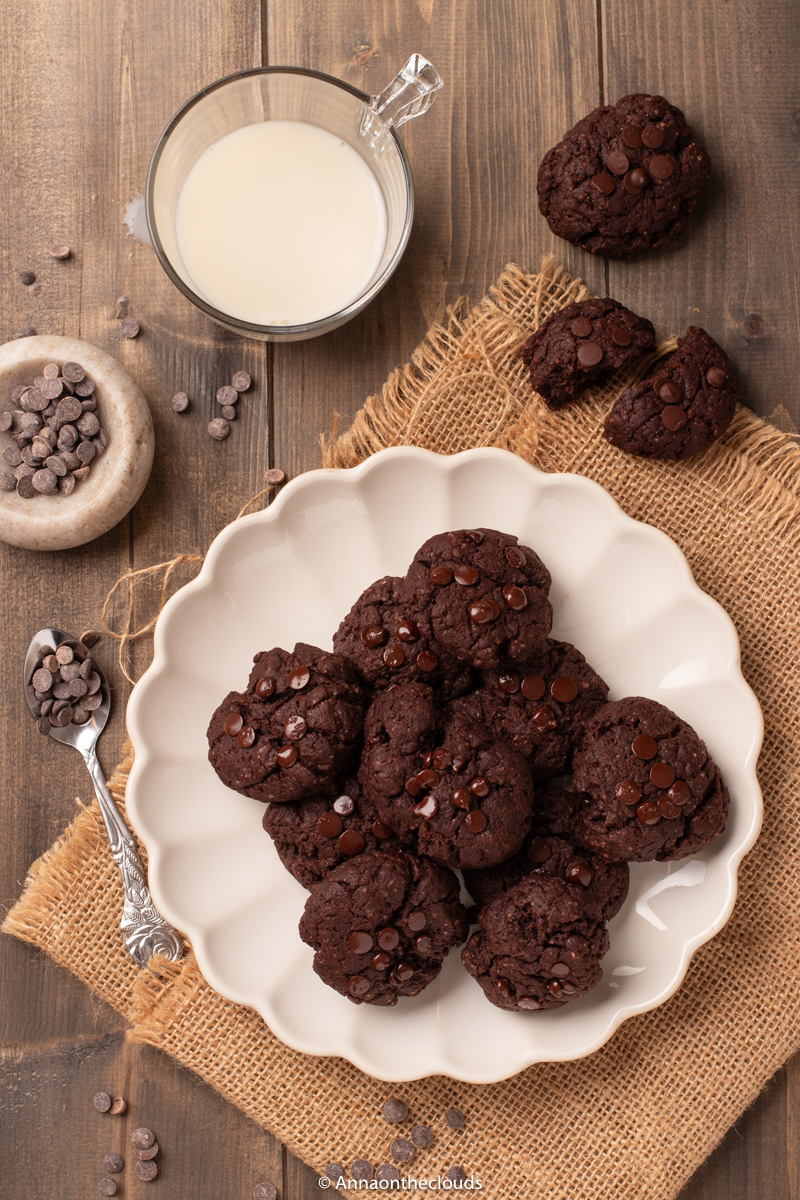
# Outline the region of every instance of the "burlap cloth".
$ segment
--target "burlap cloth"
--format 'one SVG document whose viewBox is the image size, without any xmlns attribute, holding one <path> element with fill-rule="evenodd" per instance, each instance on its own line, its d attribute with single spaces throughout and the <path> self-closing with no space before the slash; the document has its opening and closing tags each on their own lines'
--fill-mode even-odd
<svg viewBox="0 0 800 1200">
<path fill-rule="evenodd" d="M 383 1163 L 393 1131 L 377 1114 L 388 1093 L 403 1096 L 414 1120 L 432 1124 L 437 1140 L 412 1163 L 416 1176 L 433 1176 L 456 1161 L 479 1177 L 490 1200 L 516 1197 L 657 1199 L 673 1196 L 800 1042 L 800 888 L 797 792 L 800 751 L 800 688 L 798 614 L 800 610 L 800 451 L 794 441 L 740 407 L 729 433 L 710 452 L 683 464 L 636 461 L 609 447 L 598 435 L 603 413 L 623 381 L 561 414 L 553 415 L 531 394 L 516 352 L 527 334 L 550 312 L 586 292 L 551 262 L 534 278 L 511 266 L 473 312 L 451 312 L 446 325 L 432 329 L 408 366 L 394 373 L 379 396 L 371 399 L 348 432 L 325 447 L 328 465 L 349 466 L 381 447 L 410 441 L 445 453 L 483 444 L 503 444 L 549 471 L 581 472 L 605 485 L 630 515 L 659 526 L 683 548 L 698 583 L 728 609 L 740 633 L 744 672 L 763 706 L 767 732 L 760 773 L 767 807 L 763 833 L 742 866 L 737 907 L 725 930 L 698 951 L 677 996 L 656 1010 L 627 1021 L 603 1049 L 583 1061 L 535 1066 L 497 1085 L 469 1086 L 438 1077 L 400 1086 L 376 1082 L 342 1060 L 308 1057 L 284 1047 L 254 1012 L 221 999 L 204 983 L 193 960 L 140 972 L 123 950 L 118 925 L 122 893 L 96 805 L 82 810 L 60 840 L 32 867 L 23 896 L 5 922 L 5 929 L 43 949 L 82 979 L 130 1021 L 130 1038 L 164 1049 L 223 1094 L 319 1171 L 332 1159 L 347 1165 L 357 1156 Z M 458 1133 L 446 1130 L 441 1115 L 452 1104 L 464 1109 L 467 1125 Z M 115 774 L 111 789 L 122 804 L 130 759 Z"/>
</svg>

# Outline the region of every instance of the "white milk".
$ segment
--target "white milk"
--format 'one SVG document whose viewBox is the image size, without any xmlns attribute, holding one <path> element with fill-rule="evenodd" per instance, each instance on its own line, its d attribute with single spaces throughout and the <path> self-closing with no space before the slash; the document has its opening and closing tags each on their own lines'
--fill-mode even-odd
<svg viewBox="0 0 800 1200">
<path fill-rule="evenodd" d="M 378 182 L 366 162 L 342 139 L 315 126 L 293 121 L 264 121 L 235 130 L 212 145 L 192 168 L 181 191 L 176 210 L 177 243 L 194 289 L 219 311 L 255 324 L 294 325 L 319 320 L 340 310 L 361 296 L 379 265 L 386 238 L 386 210 Z"/>
</svg>

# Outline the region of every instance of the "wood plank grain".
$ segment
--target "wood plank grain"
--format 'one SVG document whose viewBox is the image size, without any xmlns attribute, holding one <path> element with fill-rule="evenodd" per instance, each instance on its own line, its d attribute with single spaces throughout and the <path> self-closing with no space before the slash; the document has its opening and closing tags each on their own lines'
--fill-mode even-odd
<svg viewBox="0 0 800 1200">
<path fill-rule="evenodd" d="M 743 400 L 764 416 L 782 407 L 800 427 L 800 393 L 795 383 L 800 369 L 800 295 L 796 284 L 800 268 L 800 209 L 797 204 L 800 131 L 796 94 L 782 82 L 794 78 L 800 45 L 800 11 L 794 0 L 774 0 L 766 6 L 741 0 L 696 4 L 665 0 L 655 8 L 647 0 L 601 0 L 605 98 L 612 103 L 627 93 L 645 91 L 663 94 L 682 110 L 713 159 L 713 178 L 686 237 L 661 252 L 609 267 L 611 293 L 652 319 L 663 336 L 683 331 L 688 324 L 700 324 L 727 349 L 740 376 Z"/>
<path fill-rule="evenodd" d="M 330 428 L 337 410 L 345 427 L 366 396 L 379 390 L 389 371 L 407 360 L 431 323 L 442 318 L 446 305 L 465 293 L 476 302 L 510 259 L 533 269 L 555 242 L 537 208 L 535 181 L 541 155 L 579 115 L 599 102 L 596 9 L 593 0 L 565 0 L 544 4 L 509 5 L 500 1 L 423 0 L 399 6 L 389 0 L 270 0 L 269 62 L 309 66 L 342 78 L 372 94 L 382 89 L 412 52 L 421 52 L 433 62 L 446 84 L 428 115 L 403 127 L 402 135 L 413 167 L 416 196 L 415 224 L 407 252 L 396 274 L 368 310 L 335 333 L 315 341 L 275 348 L 275 461 L 293 472 L 320 465 L 317 432 Z M 557 247 L 562 260 L 601 292 L 604 287 L 604 267 L 562 243 Z"/>
</svg>

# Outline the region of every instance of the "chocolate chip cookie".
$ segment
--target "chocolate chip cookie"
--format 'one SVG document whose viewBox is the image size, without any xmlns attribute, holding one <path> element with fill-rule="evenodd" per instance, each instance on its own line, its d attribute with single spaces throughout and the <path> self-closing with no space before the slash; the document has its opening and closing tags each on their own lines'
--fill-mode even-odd
<svg viewBox="0 0 800 1200">
<path fill-rule="evenodd" d="M 710 176 L 711 157 L 695 140 L 683 113 L 661 96 L 636 94 L 623 97 L 615 106 L 601 106 L 580 120 L 543 159 L 538 176 L 539 208 L 554 233 L 592 253 L 621 260 L 661 246 L 682 235 Z"/>
<path fill-rule="evenodd" d="M 375 805 L 381 820 L 396 832 L 404 844 L 446 866 L 476 868 L 500 863 L 518 850 L 530 826 L 534 792 L 527 763 L 517 751 L 492 737 L 486 729 L 457 717 L 439 719 L 430 688 L 412 684 L 393 688 L 376 696 L 365 719 L 365 742 L 359 778 L 363 791 Z"/>
<path fill-rule="evenodd" d="M 668 861 L 680 859 L 705 848 L 725 827 L 730 797 L 719 770 L 695 730 L 666 707 L 648 698 L 629 697 L 603 706 L 586 725 L 584 741 L 575 754 L 573 765 L 573 788 L 587 797 L 577 825 L 581 842 L 608 861 Z"/>
<path fill-rule="evenodd" d="M 366 695 L 353 666 L 345 658 L 299 642 L 291 653 L 279 648 L 256 655 L 246 692 L 231 692 L 214 712 L 208 728 L 209 760 L 223 783 L 240 793 L 262 801 L 291 801 L 336 789 L 336 781 L 354 764 L 360 743 Z"/>
<path fill-rule="evenodd" d="M 419 608 L 429 607 L 433 637 L 451 656 L 480 668 L 496 667 L 502 658 L 526 659 L 542 648 L 552 625 L 552 607 L 547 597 L 550 586 L 550 573 L 532 549 L 518 545 L 517 539 L 487 528 L 448 532 L 431 538 L 419 549 L 405 579 Z"/>
<path fill-rule="evenodd" d="M 338 795 L 329 797 L 320 796 L 300 801 L 269 805 L 262 819 L 263 828 L 270 834 L 283 865 L 302 885 L 308 889 L 342 863 L 365 852 L 399 849 L 399 840 L 380 819 L 374 807 L 362 794 L 356 776 L 351 776 L 344 781 Z"/>
<path fill-rule="evenodd" d="M 432 633 L 429 606 L 414 596 L 404 579 L 387 576 L 377 581 L 364 591 L 340 625 L 333 639 L 334 650 L 352 661 L 362 678 L 370 687 L 381 689 L 396 683 L 423 682 L 434 687 L 441 698 L 445 699 L 468 690 L 472 683 L 472 673 L 468 665 L 460 662 L 438 645 Z"/>
<path fill-rule="evenodd" d="M 575 646 L 548 638 L 544 651 L 529 663 L 506 663 L 497 668 L 480 672 L 480 687 L 452 702 L 449 711 L 485 725 L 496 738 L 512 745 L 527 759 L 534 783 L 545 782 L 568 771 L 575 745 L 585 723 L 608 698 L 608 687 Z"/>
<path fill-rule="evenodd" d="M 655 348 L 655 331 L 650 321 L 637 315 L 614 299 L 591 299 L 564 307 L 544 322 L 523 346 L 520 356 L 530 369 L 530 384 L 552 410 L 558 410 L 573 401 L 589 386 L 601 386 L 622 366 Z"/>
<path fill-rule="evenodd" d="M 607 930 L 602 923 L 589 917 L 585 910 L 581 889 L 560 879 L 540 874 L 529 875 L 482 909 L 479 918 L 480 929 L 471 936 L 462 951 L 462 961 L 466 969 L 478 982 L 489 1000 L 498 1007 L 514 1011 L 530 1011 L 556 1008 L 584 995 L 599 982 L 602 972 L 599 964 L 609 945 Z"/>
<path fill-rule="evenodd" d="M 481 870 L 464 870 L 464 881 L 471 895 L 480 907 L 489 904 L 530 874 L 538 873 L 553 876 L 582 889 L 584 909 L 592 920 L 607 922 L 619 911 L 628 893 L 629 873 L 627 863 L 608 863 L 578 843 L 569 831 L 581 802 L 570 793 L 544 789 L 536 793 L 533 825 L 520 850 L 503 864 Z M 540 820 L 537 813 L 551 804 L 554 810 Z M 560 829 L 564 836 L 554 833 L 554 828 Z"/>
<path fill-rule="evenodd" d="M 683 459 L 704 450 L 726 431 L 733 417 L 738 396 L 738 382 L 725 352 L 705 331 L 697 327 L 689 327 L 673 354 L 658 362 L 649 377 L 621 394 L 606 417 L 604 432 L 607 441 L 629 453 L 652 458 Z"/>
<path fill-rule="evenodd" d="M 401 852 L 369 852 L 342 864 L 312 888 L 299 927 L 301 939 L 314 948 L 314 969 L 324 982 L 357 1004 L 395 1005 L 399 996 L 416 996 L 437 976 L 447 951 L 464 941 L 468 931 L 467 914 L 459 899 L 459 882 L 452 872 L 429 861 Z"/>
</svg>

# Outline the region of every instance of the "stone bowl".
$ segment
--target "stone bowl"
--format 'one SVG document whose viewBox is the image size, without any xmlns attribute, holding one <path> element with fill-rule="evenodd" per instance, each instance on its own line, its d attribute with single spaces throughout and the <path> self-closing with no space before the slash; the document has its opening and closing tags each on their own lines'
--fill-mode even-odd
<svg viewBox="0 0 800 1200">
<path fill-rule="evenodd" d="M 95 384 L 96 415 L 110 437 L 105 452 L 93 459 L 89 475 L 68 497 L 58 493 L 26 499 L 13 492 L 0 492 L 0 541 L 32 550 L 59 550 L 85 544 L 111 529 L 129 512 L 144 490 L 152 466 L 154 451 L 154 433 L 150 410 L 142 392 L 116 360 L 92 344 L 68 337 L 44 335 L 18 339 L 0 346 L 0 411 L 12 407 L 8 394 L 16 384 L 31 383 L 47 363 L 79 362 Z M 11 441 L 11 432 L 0 432 L 0 453 Z"/>
</svg>

